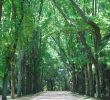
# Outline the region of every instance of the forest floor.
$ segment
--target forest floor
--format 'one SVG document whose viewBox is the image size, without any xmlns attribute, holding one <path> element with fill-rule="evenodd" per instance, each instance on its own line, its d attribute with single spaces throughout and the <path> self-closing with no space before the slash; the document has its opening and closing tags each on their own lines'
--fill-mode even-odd
<svg viewBox="0 0 110 100">
<path fill-rule="evenodd" d="M 91 98 L 86 96 L 82 96 L 77 94 L 72 94 L 71 92 L 63 91 L 49 91 L 45 92 L 41 92 L 41 93 L 28 96 L 26 96 L 14 99 L 15 100 L 97 100 L 99 99 Z M 8 97 L 8 100 L 11 100 L 13 100 L 9 98 L 11 97 Z"/>
</svg>

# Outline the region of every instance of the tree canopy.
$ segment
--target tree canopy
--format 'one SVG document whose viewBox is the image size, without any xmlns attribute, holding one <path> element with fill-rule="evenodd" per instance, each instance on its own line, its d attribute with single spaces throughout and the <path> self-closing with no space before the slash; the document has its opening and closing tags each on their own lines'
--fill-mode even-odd
<svg viewBox="0 0 110 100">
<path fill-rule="evenodd" d="M 0 0 L 0 92 L 2 95 L 2 100 L 7 100 L 6 96 L 10 93 L 13 100 L 15 97 L 15 93 L 17 96 L 21 96 L 38 92 L 46 90 L 52 91 L 57 90 L 70 90 L 73 92 L 77 92 L 81 94 L 85 94 L 91 96 L 101 97 L 105 98 L 106 97 L 110 97 L 110 52 L 109 54 L 110 48 L 110 21 L 109 23 L 110 17 L 110 4 L 109 0 Z"/>
</svg>

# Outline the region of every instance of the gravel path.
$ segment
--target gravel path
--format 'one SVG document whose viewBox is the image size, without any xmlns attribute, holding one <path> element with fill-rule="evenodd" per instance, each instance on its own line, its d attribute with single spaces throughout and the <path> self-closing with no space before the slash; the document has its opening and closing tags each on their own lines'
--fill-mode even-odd
<svg viewBox="0 0 110 100">
<path fill-rule="evenodd" d="M 39 94 L 32 95 L 18 98 L 14 99 L 15 100 L 97 100 L 92 98 L 88 98 L 85 96 L 86 97 L 82 96 L 84 97 L 78 95 L 74 95 L 70 92 L 64 91 L 46 91 L 48 92 L 43 92 Z M 11 97 L 8 97 L 8 100 L 11 100 L 13 100 L 9 98 Z"/>
</svg>

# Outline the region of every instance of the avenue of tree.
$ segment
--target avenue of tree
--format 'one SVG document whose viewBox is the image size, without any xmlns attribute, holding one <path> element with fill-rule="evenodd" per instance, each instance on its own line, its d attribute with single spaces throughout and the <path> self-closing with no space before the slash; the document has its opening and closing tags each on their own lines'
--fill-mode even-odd
<svg viewBox="0 0 110 100">
<path fill-rule="evenodd" d="M 62 90 L 71 91 L 74 93 L 85 94 L 89 96 L 103 98 L 110 98 L 110 39 L 110 1 L 108 0 L 0 0 L 0 93 L 2 96 L 2 100 L 7 100 L 7 95 L 11 95 L 12 99 L 16 98 L 15 94 L 19 97 L 24 95 L 33 94 L 38 92 L 47 90 L 50 91 L 64 91 Z"/>
</svg>

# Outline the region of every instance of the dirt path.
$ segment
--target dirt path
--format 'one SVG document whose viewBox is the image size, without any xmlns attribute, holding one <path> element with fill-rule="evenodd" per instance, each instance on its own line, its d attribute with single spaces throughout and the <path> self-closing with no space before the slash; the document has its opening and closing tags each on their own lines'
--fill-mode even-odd
<svg viewBox="0 0 110 100">
<path fill-rule="evenodd" d="M 14 99 L 17 100 L 97 100 L 95 99 L 89 98 L 85 97 L 87 96 L 83 97 L 77 95 L 73 95 L 71 92 L 63 91 L 49 91 L 41 93 L 39 95 L 37 94 L 31 96 L 27 96 Z M 8 97 L 8 100 L 11 100 L 13 100 L 9 98 L 11 97 Z"/>
</svg>

